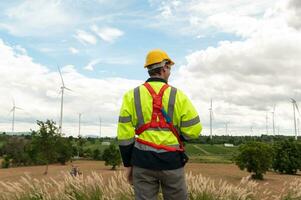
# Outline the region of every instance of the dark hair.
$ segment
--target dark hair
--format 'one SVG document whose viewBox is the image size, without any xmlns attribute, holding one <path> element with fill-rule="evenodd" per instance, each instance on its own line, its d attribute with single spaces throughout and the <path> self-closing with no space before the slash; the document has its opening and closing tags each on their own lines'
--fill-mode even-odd
<svg viewBox="0 0 301 200">
<path fill-rule="evenodd" d="M 149 77 L 150 76 L 161 75 L 161 69 L 164 67 L 158 67 L 160 68 L 151 69 L 153 70 L 148 70 Z"/>
</svg>

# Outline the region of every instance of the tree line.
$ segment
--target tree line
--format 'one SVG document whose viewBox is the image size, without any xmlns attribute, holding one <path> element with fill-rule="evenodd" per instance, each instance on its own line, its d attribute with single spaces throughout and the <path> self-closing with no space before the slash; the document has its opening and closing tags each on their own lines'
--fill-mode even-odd
<svg viewBox="0 0 301 200">
<path fill-rule="evenodd" d="M 64 165 L 75 157 L 80 157 L 85 159 L 104 160 L 106 165 L 111 165 L 113 170 L 114 169 L 121 164 L 121 157 L 118 149 L 114 143 L 107 147 L 103 152 L 97 148 L 93 150 L 89 148 L 84 148 L 85 143 L 89 141 L 91 143 L 95 142 L 96 138 L 90 138 L 86 139 L 81 137 L 77 138 L 69 137 L 64 137 L 59 132 L 55 122 L 51 120 L 44 121 L 37 121 L 38 131 L 32 130 L 31 135 L 21 136 L 11 136 L 4 134 L 0 134 L 0 157 L 4 157 L 1 164 L 2 168 L 36 165 L 46 165 L 44 174 L 48 174 L 48 165 L 54 163 L 60 163 Z"/>
</svg>

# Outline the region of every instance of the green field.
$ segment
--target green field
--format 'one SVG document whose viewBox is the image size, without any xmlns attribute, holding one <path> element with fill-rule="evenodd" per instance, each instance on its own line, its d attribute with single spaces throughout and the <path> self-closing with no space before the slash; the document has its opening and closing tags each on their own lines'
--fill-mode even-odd
<svg viewBox="0 0 301 200">
<path fill-rule="evenodd" d="M 190 161 L 193 162 L 214 163 L 229 163 L 233 162 L 231 160 L 233 156 L 237 150 L 238 147 L 224 147 L 223 145 L 219 145 L 199 144 L 188 144 L 185 146 L 186 152 L 190 158 Z"/>
</svg>

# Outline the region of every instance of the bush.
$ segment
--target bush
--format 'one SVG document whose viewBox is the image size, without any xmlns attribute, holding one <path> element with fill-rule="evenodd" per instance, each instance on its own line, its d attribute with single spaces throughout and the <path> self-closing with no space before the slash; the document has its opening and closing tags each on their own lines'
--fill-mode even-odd
<svg viewBox="0 0 301 200">
<path fill-rule="evenodd" d="M 273 146 L 275 157 L 274 155 L 273 164 L 273 169 L 281 173 L 292 174 L 296 174 L 299 168 L 300 171 L 301 169 L 301 144 L 296 141 L 292 140 L 285 140 L 277 142 L 273 145 Z"/>
<path fill-rule="evenodd" d="M 118 148 L 113 144 L 112 143 L 109 147 L 104 150 L 103 157 L 104 162 L 105 160 L 105 165 L 110 165 L 113 167 L 110 169 L 115 170 L 117 165 L 118 167 L 121 163 L 121 156 Z"/>
<path fill-rule="evenodd" d="M 4 160 L 2 161 L 1 166 L 3 168 L 9 168 L 10 164 L 10 160 L 9 156 L 4 156 Z"/>
<path fill-rule="evenodd" d="M 263 174 L 272 166 L 273 152 L 272 147 L 269 145 L 261 142 L 257 142 L 253 141 L 240 146 L 238 154 L 234 157 L 234 160 L 236 164 L 242 170 L 247 169 L 248 172 L 253 173 L 252 176 L 253 179 L 263 179 Z"/>
<path fill-rule="evenodd" d="M 99 149 L 95 149 L 93 152 L 93 158 L 92 156 L 93 160 L 101 160 L 102 158 L 101 151 Z"/>
</svg>

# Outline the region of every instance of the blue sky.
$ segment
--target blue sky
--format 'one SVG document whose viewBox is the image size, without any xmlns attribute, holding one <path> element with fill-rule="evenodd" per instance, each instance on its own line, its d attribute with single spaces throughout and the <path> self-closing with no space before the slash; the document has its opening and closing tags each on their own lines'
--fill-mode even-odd
<svg viewBox="0 0 301 200">
<path fill-rule="evenodd" d="M 141 83 L 148 77 L 143 67 L 145 56 L 150 49 L 163 48 L 176 63 L 170 83 L 185 91 L 192 100 L 200 114 L 201 120 L 204 126 L 204 134 L 208 134 L 209 115 L 208 110 L 210 99 L 214 98 L 214 107 L 216 118 L 214 124 L 215 134 L 224 134 L 226 121 L 233 134 L 251 134 L 251 129 L 257 134 L 265 133 L 266 117 L 267 112 L 270 134 L 272 121 L 271 110 L 277 104 L 277 126 L 284 134 L 292 134 L 292 119 L 290 97 L 301 99 L 300 82 L 295 81 L 300 70 L 296 64 L 301 62 L 299 56 L 300 48 L 301 7 L 297 0 L 238 0 L 234 1 L 206 0 L 150 0 L 146 1 L 130 0 L 125 1 L 109 0 L 44 0 L 18 1 L 0 1 L 0 73 L 3 77 L 0 88 L 0 92 L 5 93 L 26 111 L 18 113 L 16 131 L 23 131 L 34 127 L 36 119 L 58 118 L 60 81 L 57 71 L 57 65 L 61 66 L 66 84 L 73 89 L 73 93 L 66 94 L 65 111 L 65 133 L 71 135 L 76 135 L 77 113 L 83 113 L 84 135 L 97 132 L 98 115 L 102 115 L 104 131 L 112 137 L 116 131 L 116 122 L 123 92 Z M 11 100 L 0 98 L 0 131 L 10 130 L 11 116 L 7 114 L 12 106 Z"/>
</svg>

